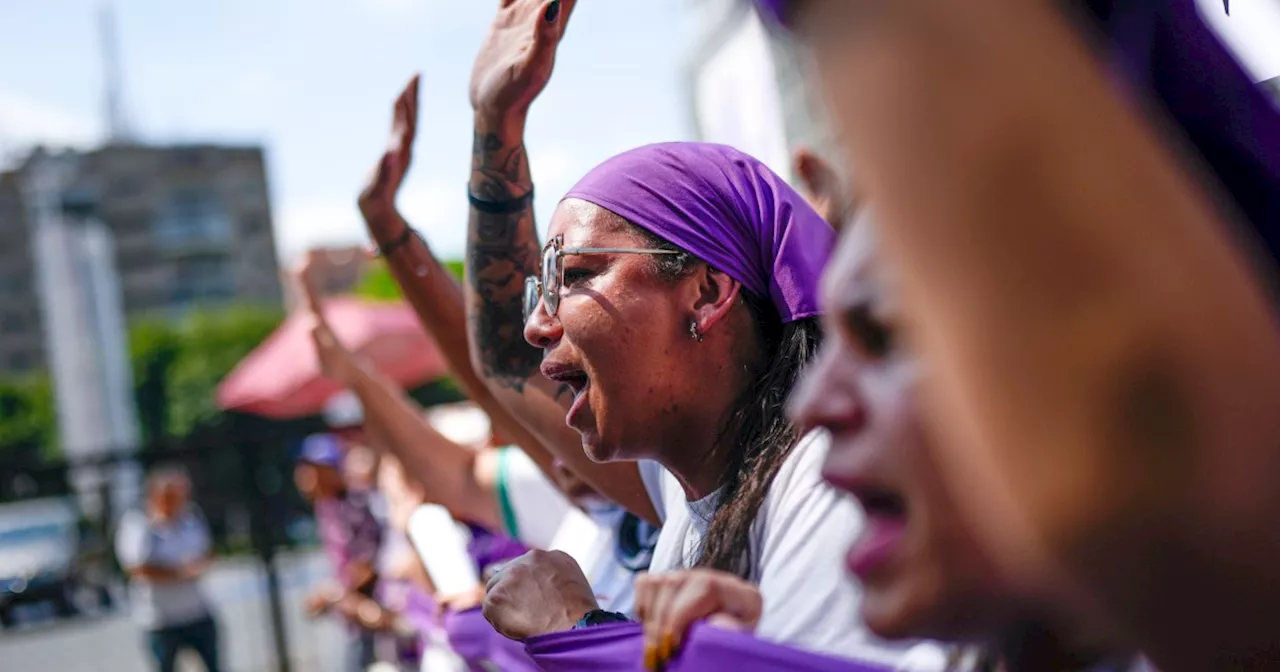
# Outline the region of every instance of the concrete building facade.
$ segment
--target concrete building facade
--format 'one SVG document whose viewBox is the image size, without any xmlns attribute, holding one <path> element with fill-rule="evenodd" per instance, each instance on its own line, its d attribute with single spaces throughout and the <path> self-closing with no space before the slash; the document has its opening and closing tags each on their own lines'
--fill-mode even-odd
<svg viewBox="0 0 1280 672">
<path fill-rule="evenodd" d="M 112 237 L 120 300 L 126 321 L 142 316 L 179 317 L 195 307 L 239 302 L 281 306 L 284 296 L 276 256 L 265 162 L 261 148 L 206 145 L 164 146 L 113 144 L 88 152 L 63 154 L 75 167 L 63 186 L 62 211 L 72 217 L 88 216 L 105 224 Z M 35 251 L 35 224 L 28 188 L 33 167 L 48 155 L 39 150 L 15 169 L 0 177 L 0 373 L 23 373 L 48 368 Z"/>
</svg>

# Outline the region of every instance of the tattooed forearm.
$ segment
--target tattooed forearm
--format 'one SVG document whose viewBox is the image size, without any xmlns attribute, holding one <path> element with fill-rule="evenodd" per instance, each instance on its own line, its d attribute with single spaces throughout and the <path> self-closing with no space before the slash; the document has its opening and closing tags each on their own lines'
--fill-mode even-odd
<svg viewBox="0 0 1280 672">
<path fill-rule="evenodd" d="M 537 374 L 542 352 L 526 343 L 523 336 L 523 287 L 525 278 L 538 272 L 538 250 L 532 210 L 529 206 L 520 212 L 497 214 L 471 209 L 466 264 L 469 283 L 468 313 L 472 344 L 481 374 L 517 391 L 522 391 L 526 380 Z M 477 132 L 474 139 L 471 190 L 477 198 L 494 201 L 505 201 L 525 195 L 532 188 L 524 149 L 520 143 L 504 143 L 496 134 Z"/>
</svg>

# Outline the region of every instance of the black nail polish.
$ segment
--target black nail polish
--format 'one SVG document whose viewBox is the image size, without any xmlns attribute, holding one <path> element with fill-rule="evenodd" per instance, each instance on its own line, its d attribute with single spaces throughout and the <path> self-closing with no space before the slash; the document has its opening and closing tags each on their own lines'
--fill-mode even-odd
<svg viewBox="0 0 1280 672">
<path fill-rule="evenodd" d="M 551 3 L 545 12 L 544 18 L 549 23 L 554 23 L 558 18 L 560 8 L 560 4 L 559 0 L 556 0 Z"/>
</svg>

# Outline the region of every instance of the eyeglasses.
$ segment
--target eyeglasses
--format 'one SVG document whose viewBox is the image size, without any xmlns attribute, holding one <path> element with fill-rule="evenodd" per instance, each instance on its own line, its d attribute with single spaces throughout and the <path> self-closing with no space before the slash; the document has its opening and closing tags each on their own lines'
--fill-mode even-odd
<svg viewBox="0 0 1280 672">
<path fill-rule="evenodd" d="M 567 248 L 563 247 L 563 236 L 555 236 L 543 247 L 541 258 L 541 278 L 532 276 L 526 278 L 523 305 L 523 315 L 526 323 L 541 301 L 548 316 L 555 317 L 558 311 L 564 276 L 563 257 L 569 255 L 598 254 L 634 254 L 663 255 L 680 254 L 677 251 L 645 248 L 595 248 L 579 247 Z"/>
</svg>

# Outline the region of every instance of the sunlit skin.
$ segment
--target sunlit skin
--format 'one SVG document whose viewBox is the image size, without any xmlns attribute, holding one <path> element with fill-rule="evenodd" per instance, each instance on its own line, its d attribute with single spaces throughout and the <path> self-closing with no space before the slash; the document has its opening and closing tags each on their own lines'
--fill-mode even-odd
<svg viewBox="0 0 1280 672">
<path fill-rule="evenodd" d="M 312 503 L 334 498 L 342 491 L 343 484 L 341 476 L 337 470 L 331 467 L 321 466 L 309 463 L 301 463 L 295 466 L 294 475 L 295 484 L 299 492 L 307 501 Z"/>
<path fill-rule="evenodd" d="M 859 225 L 847 234 L 824 276 L 822 291 L 826 337 L 822 349 L 793 396 L 791 414 L 800 426 L 827 428 L 833 440 L 823 474 L 833 485 L 858 497 L 868 513 L 867 535 L 875 534 L 879 525 L 902 525 L 901 535 L 887 559 L 859 576 L 864 588 L 863 615 L 871 629 L 883 637 L 929 637 L 961 641 L 982 635 L 1008 616 L 1001 600 L 990 598 L 997 585 L 996 574 L 963 523 L 928 447 L 930 439 L 917 410 L 916 391 L 924 371 L 895 333 L 897 309 L 891 276 L 876 272 L 874 235 L 866 225 Z"/>
<path fill-rule="evenodd" d="M 544 350 L 543 375 L 572 385 L 576 399 L 565 420 L 581 434 L 584 449 L 594 461 L 656 459 L 673 472 L 694 498 L 714 491 L 724 460 L 712 452 L 720 420 L 739 389 L 739 333 L 747 333 L 749 313 L 736 299 L 739 285 L 723 274 L 703 268 L 673 283 L 659 276 L 650 256 L 633 254 L 590 254 L 564 256 L 564 284 L 557 317 L 548 317 L 541 303 L 524 327 L 527 342 Z M 561 204 L 552 220 L 549 236 L 563 235 L 565 247 L 648 247 L 619 217 L 592 204 L 570 198 Z M 690 323 L 697 318 L 704 341 L 690 338 Z M 711 379 L 729 384 L 705 385 Z"/>
<path fill-rule="evenodd" d="M 166 478 L 152 486 L 148 494 L 149 509 L 152 516 L 158 520 L 166 521 L 173 520 L 185 509 L 190 499 L 190 482 L 184 478 L 175 476 Z"/>
</svg>

